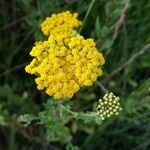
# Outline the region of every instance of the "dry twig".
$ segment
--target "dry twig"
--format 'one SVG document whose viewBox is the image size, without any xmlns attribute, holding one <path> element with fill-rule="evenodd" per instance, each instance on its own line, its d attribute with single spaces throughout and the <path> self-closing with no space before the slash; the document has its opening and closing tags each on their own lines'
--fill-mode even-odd
<svg viewBox="0 0 150 150">
<path fill-rule="evenodd" d="M 127 61 L 122 64 L 117 68 L 108 76 L 101 81 L 102 82 L 104 82 L 110 80 L 110 79 L 121 71 L 127 66 L 132 63 L 134 62 L 132 61 L 134 61 L 139 57 L 145 53 L 146 51 L 150 50 L 150 43 L 149 43 L 145 45 L 142 49 L 131 56 Z"/>
<path fill-rule="evenodd" d="M 10 69 L 5 71 L 0 74 L 0 77 L 7 75 L 13 72 L 14 71 L 18 70 L 24 67 L 29 63 L 27 62 L 24 63 L 16 66 L 15 66 Z"/>
<path fill-rule="evenodd" d="M 116 23 L 115 23 L 113 27 L 114 29 L 114 33 L 112 37 L 112 38 L 113 44 L 114 42 L 118 36 L 120 27 L 121 27 L 125 19 L 126 15 L 126 13 L 129 7 L 129 3 L 126 3 L 124 7 L 121 12 L 121 14 L 119 18 Z M 110 53 L 111 49 L 110 47 L 106 52 L 105 54 L 106 56 Z"/>
<path fill-rule="evenodd" d="M 7 24 L 4 26 L 0 28 L 0 31 L 6 30 L 7 29 L 23 21 L 29 17 L 29 15 L 25 15 L 27 16 L 24 16 L 16 20 L 12 21 L 12 22 Z"/>
<path fill-rule="evenodd" d="M 96 81 L 96 83 L 101 89 L 104 93 L 108 93 L 108 91 L 100 81 Z"/>
</svg>

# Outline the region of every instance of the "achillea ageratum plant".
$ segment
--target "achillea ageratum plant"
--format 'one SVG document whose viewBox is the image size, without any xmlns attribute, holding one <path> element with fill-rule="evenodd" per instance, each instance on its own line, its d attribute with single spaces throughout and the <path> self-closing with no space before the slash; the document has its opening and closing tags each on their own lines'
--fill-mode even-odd
<svg viewBox="0 0 150 150">
<path fill-rule="evenodd" d="M 77 18 L 77 13 L 72 14 L 68 11 L 58 14 L 54 14 L 46 19 L 41 25 L 41 29 L 43 33 L 47 36 L 47 40 L 43 41 L 37 41 L 29 54 L 33 57 L 33 59 L 30 64 L 25 68 L 26 72 L 27 72 L 36 76 L 35 81 L 39 90 L 45 90 L 48 95 L 52 96 L 56 100 L 61 100 L 65 98 L 70 98 L 81 88 L 85 86 L 91 86 L 96 81 L 98 77 L 102 75 L 102 67 L 105 62 L 103 55 L 97 50 L 94 40 L 90 38 L 86 39 L 78 33 L 76 29 L 82 24 Z M 38 121 L 38 123 L 43 125 L 46 130 L 46 136 L 48 140 L 53 141 L 71 141 L 69 129 L 65 124 L 69 122 L 73 119 L 80 120 L 87 124 L 92 123 L 100 125 L 104 119 L 108 118 L 114 115 L 118 115 L 118 114 L 121 109 L 119 101 L 119 97 L 116 97 L 113 93 L 105 94 L 105 96 L 101 99 L 100 99 L 96 109 L 98 111 L 81 112 L 76 112 L 72 111 L 70 105 L 64 105 L 53 100 L 53 98 L 49 99 L 44 106 L 45 110 L 35 115 L 26 114 L 18 118 L 20 122 L 24 122 L 27 126 L 34 120 Z"/>
<path fill-rule="evenodd" d="M 105 94 L 103 98 L 101 99 L 99 99 L 98 110 L 98 114 L 101 118 L 103 120 L 110 117 L 114 115 L 118 115 L 119 113 L 122 109 L 119 102 L 120 98 L 115 96 L 112 92 L 111 93 Z"/>
<path fill-rule="evenodd" d="M 35 74 L 37 77 L 35 80 L 38 89 L 41 90 L 45 89 L 47 94 L 54 97 L 55 99 L 70 98 L 83 86 L 92 86 L 93 82 L 97 80 L 97 77 L 102 74 L 101 66 L 103 65 L 105 61 L 103 55 L 97 50 L 93 39 L 86 39 L 82 36 L 78 34 L 71 34 L 66 32 L 66 29 L 74 30 L 74 26 L 75 27 L 79 26 L 80 22 L 76 20 L 77 15 L 76 13 L 72 15 L 69 11 L 56 15 L 52 15 L 52 17 L 42 23 L 42 30 L 47 36 L 50 32 L 50 35 L 47 41 L 42 41 L 36 42 L 30 53 L 30 55 L 34 57 L 30 64 L 26 67 L 25 71 L 31 74 Z M 60 29 L 65 32 L 57 32 L 57 28 L 59 31 Z M 48 24 L 53 24 L 51 25 Z"/>
</svg>

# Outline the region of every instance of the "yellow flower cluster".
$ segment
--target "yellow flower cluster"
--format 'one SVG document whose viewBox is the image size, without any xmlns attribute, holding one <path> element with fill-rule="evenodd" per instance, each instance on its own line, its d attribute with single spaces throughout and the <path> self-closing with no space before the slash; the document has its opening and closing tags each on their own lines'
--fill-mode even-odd
<svg viewBox="0 0 150 150">
<path fill-rule="evenodd" d="M 46 25 L 46 21 L 43 22 L 42 27 L 44 34 L 48 35 L 50 34 L 47 41 L 42 41 L 36 42 L 30 53 L 31 56 L 34 57 L 30 64 L 25 68 L 26 72 L 36 75 L 37 77 L 35 81 L 39 90 L 45 90 L 48 95 L 54 96 L 55 99 L 59 99 L 67 97 L 70 98 L 81 88 L 79 87 L 87 86 L 91 86 L 94 81 L 96 81 L 97 77 L 102 74 L 101 66 L 103 65 L 105 61 L 103 55 L 99 53 L 95 46 L 93 39 L 84 39 L 84 37 L 78 34 L 71 34 L 65 30 L 56 34 L 59 29 L 63 29 L 63 26 L 73 31 L 74 27 L 78 27 L 80 23 L 76 18 L 77 14 L 76 13 L 72 15 L 68 11 L 57 15 L 52 15 L 52 18 L 47 19 L 47 23 L 52 25 Z M 69 20 L 73 20 L 69 23 Z"/>
<path fill-rule="evenodd" d="M 102 73 L 100 66 L 104 64 L 104 59 L 101 53 L 99 53 L 95 47 L 95 42 L 91 39 L 89 39 L 85 40 L 83 36 L 77 35 L 78 36 L 67 38 L 62 37 L 64 36 L 56 36 L 58 37 L 50 36 L 48 40 L 48 41 L 41 42 L 37 42 L 30 53 L 31 56 L 35 57 L 30 64 L 26 67 L 26 71 L 29 73 L 34 74 L 38 76 L 39 77 L 35 80 L 38 86 L 37 87 L 39 90 L 46 89 L 46 93 L 50 95 L 53 95 L 55 99 L 59 99 L 63 97 L 72 97 L 74 93 L 78 91 L 82 86 L 91 86 L 94 81 L 96 81 L 97 77 L 101 75 Z"/>
<path fill-rule="evenodd" d="M 80 21 L 77 19 L 78 15 L 78 13 L 71 14 L 70 11 L 66 11 L 67 12 L 57 13 L 59 14 L 54 14 L 50 17 L 47 17 L 45 21 L 41 24 L 41 29 L 44 34 L 44 35 L 48 36 L 51 35 L 56 35 L 56 37 L 59 33 L 59 35 L 66 34 L 70 35 L 71 33 L 71 35 L 76 33 L 76 30 L 75 29 L 79 27 L 81 25 L 81 21 Z"/>
<path fill-rule="evenodd" d="M 99 100 L 98 109 L 98 114 L 101 118 L 103 120 L 106 118 L 108 118 L 114 115 L 118 115 L 120 113 L 118 112 L 122 110 L 122 109 L 119 102 L 120 98 L 115 96 L 113 93 L 107 93 L 109 94 L 105 94 L 103 98 Z"/>
</svg>

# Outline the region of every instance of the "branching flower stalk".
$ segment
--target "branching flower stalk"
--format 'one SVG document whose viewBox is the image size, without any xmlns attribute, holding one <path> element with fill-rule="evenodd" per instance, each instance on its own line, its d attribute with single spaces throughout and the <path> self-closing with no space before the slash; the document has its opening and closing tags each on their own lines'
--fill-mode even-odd
<svg viewBox="0 0 150 150">
<path fill-rule="evenodd" d="M 81 118 L 81 116 L 86 118 L 91 117 L 100 117 L 102 121 L 115 115 L 119 115 L 119 113 L 122 109 L 121 105 L 120 107 L 120 101 L 119 103 L 120 98 L 116 96 L 111 92 L 106 94 L 105 94 L 101 100 L 100 98 L 97 106 L 97 112 L 95 111 L 90 111 L 85 113 L 83 112 L 76 112 L 72 111 L 63 105 L 61 105 L 59 106 L 68 112 L 74 117 L 72 118 L 78 118 L 80 116 Z"/>
</svg>

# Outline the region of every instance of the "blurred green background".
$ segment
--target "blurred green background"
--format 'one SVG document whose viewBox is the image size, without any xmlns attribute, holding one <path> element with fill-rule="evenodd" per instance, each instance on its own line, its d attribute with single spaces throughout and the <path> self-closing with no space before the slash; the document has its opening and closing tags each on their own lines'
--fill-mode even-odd
<svg viewBox="0 0 150 150">
<path fill-rule="evenodd" d="M 67 125 L 71 132 L 73 138 L 71 143 L 67 145 L 61 141 L 54 142 L 46 139 L 44 135 L 44 130 L 42 126 L 34 123 L 26 127 L 22 126 L 18 121 L 18 116 L 27 113 L 35 114 L 45 109 L 43 105 L 49 97 L 45 93 L 37 90 L 34 80 L 34 76 L 31 76 L 25 73 L 24 68 L 31 59 L 29 53 L 35 41 L 41 40 L 45 39 L 40 30 L 40 24 L 45 18 L 51 14 L 68 10 L 79 13 L 79 19 L 83 20 L 91 1 L 89 0 L 0 0 L 0 150 L 50 150 L 64 149 L 103 150 L 146 150 L 150 149 L 150 0 L 96 0 L 83 29 L 81 33 L 85 38 L 93 37 L 97 44 L 97 48 L 105 55 L 106 62 L 103 68 L 103 76 L 99 78 L 97 82 L 92 87 L 81 89 L 70 101 L 73 110 L 77 111 L 81 110 L 86 111 L 92 110 L 100 97 L 104 95 L 106 90 L 113 92 L 121 98 L 121 102 L 123 109 L 122 113 L 118 116 L 104 121 L 101 126 L 93 125 L 84 125 L 73 121 Z"/>
</svg>

